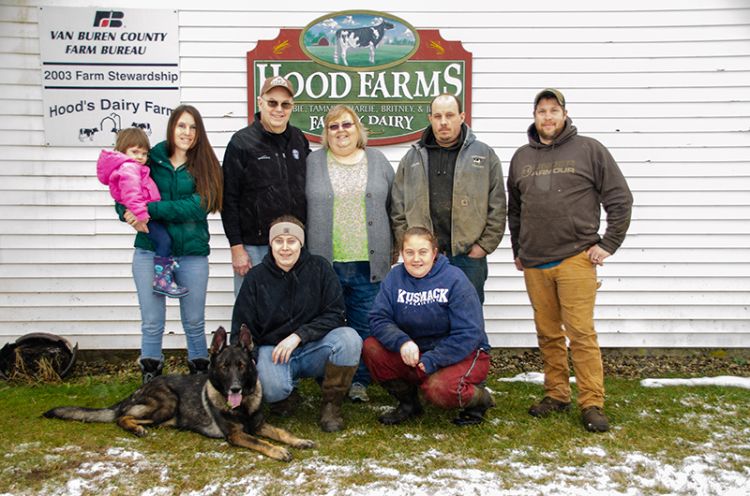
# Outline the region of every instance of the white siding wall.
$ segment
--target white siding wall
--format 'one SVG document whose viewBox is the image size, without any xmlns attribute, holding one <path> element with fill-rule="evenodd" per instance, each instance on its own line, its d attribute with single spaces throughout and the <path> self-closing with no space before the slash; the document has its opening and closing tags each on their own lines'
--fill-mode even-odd
<svg viewBox="0 0 750 496">
<path fill-rule="evenodd" d="M 624 246 L 599 273 L 603 282 L 595 315 L 602 345 L 622 347 L 750 347 L 750 31 L 750 0 L 633 0 L 625 3 L 540 1 L 533 4 L 441 1 L 413 2 L 382 0 L 374 3 L 286 1 L 282 13 L 266 2 L 196 1 L 98 1 L 99 7 L 173 8 L 179 10 L 182 101 L 196 105 L 203 114 L 219 159 L 232 133 L 247 123 L 245 55 L 261 39 L 275 38 L 279 27 L 302 27 L 324 13 L 355 8 L 387 11 L 420 28 L 439 28 L 446 39 L 461 40 L 474 57 L 473 130 L 496 149 L 505 169 L 515 149 L 525 143 L 525 130 L 531 122 L 532 98 L 540 87 L 556 86 L 566 94 L 570 114 L 581 133 L 599 139 L 611 150 L 628 179 L 635 198 L 633 221 Z M 0 7 L 0 344 L 32 331 L 62 334 L 85 348 L 135 348 L 139 347 L 139 313 L 130 271 L 132 231 L 115 218 L 108 192 L 95 178 L 96 148 L 44 147 L 37 6 L 89 6 L 91 2 L 30 0 Z M 495 346 L 535 346 L 534 326 L 521 275 L 513 269 L 508 235 L 491 258 L 485 310 L 487 329 Z M 212 217 L 211 275 L 206 313 L 208 330 L 229 325 L 233 300 L 228 246 L 218 217 Z M 169 302 L 166 347 L 184 347 L 177 305 Z M 384 148 L 395 167 L 408 145 Z"/>
</svg>

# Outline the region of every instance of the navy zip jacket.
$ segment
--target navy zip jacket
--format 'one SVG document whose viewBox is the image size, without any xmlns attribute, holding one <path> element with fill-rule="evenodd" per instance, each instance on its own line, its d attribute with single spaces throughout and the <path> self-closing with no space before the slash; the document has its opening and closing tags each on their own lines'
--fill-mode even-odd
<svg viewBox="0 0 750 496">
<path fill-rule="evenodd" d="M 490 348 L 484 327 L 482 307 L 475 289 L 461 270 L 449 264 L 445 256 L 439 255 L 432 269 L 422 278 L 415 278 L 408 274 L 403 264 L 394 267 L 385 278 L 370 313 L 371 334 L 388 350 L 398 353 L 403 344 L 412 340 L 418 345 L 421 355 L 420 360 L 424 365 L 427 374 L 459 362 L 478 349 L 489 351 Z"/>
<path fill-rule="evenodd" d="M 345 325 L 345 305 L 341 285 L 332 267 L 323 257 L 312 255 L 303 246 L 299 259 L 288 273 L 277 266 L 270 251 L 259 266 L 254 267 L 245 277 L 234 306 L 232 320 L 231 341 L 236 344 L 241 324 L 247 324 L 256 345 L 276 345 L 291 334 L 296 333 L 301 339 L 301 345 L 320 339 L 332 330 Z"/>
</svg>

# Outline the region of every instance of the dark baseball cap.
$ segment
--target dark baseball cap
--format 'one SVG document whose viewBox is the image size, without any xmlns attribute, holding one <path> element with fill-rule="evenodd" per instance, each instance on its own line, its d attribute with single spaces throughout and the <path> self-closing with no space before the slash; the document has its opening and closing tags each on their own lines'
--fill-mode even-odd
<svg viewBox="0 0 750 496">
<path fill-rule="evenodd" d="M 534 109 L 542 98 L 552 98 L 556 99 L 562 108 L 565 108 L 565 99 L 563 95 L 559 90 L 552 88 L 545 88 L 539 92 L 536 96 L 534 100 Z"/>
<path fill-rule="evenodd" d="M 260 92 L 260 96 L 265 94 L 272 89 L 278 87 L 283 87 L 289 92 L 291 96 L 294 96 L 295 91 L 290 81 L 281 76 L 271 76 L 265 80 Z"/>
</svg>

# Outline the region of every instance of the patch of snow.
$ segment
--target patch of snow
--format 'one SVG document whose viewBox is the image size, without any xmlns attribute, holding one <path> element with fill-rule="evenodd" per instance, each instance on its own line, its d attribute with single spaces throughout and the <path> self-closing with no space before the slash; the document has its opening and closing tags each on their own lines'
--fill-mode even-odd
<svg viewBox="0 0 750 496">
<path fill-rule="evenodd" d="M 31 449 L 35 449 L 41 447 L 41 442 L 30 442 L 28 443 L 23 443 L 19 444 L 14 447 L 13 451 L 17 453 L 25 452 Z"/>
<path fill-rule="evenodd" d="M 408 433 L 405 433 L 403 436 L 404 438 L 415 441 L 420 441 L 422 438 L 422 436 Z"/>
<path fill-rule="evenodd" d="M 384 467 L 377 463 L 372 462 L 366 465 L 366 467 L 371 473 L 379 477 L 397 478 L 400 474 L 400 471 L 394 468 Z"/>
<path fill-rule="evenodd" d="M 545 384 L 544 383 L 544 374 L 539 372 L 527 372 L 525 373 L 520 373 L 513 377 L 509 378 L 499 378 L 498 381 L 505 382 L 523 382 L 541 385 Z M 576 377 L 570 377 L 569 382 L 572 383 L 576 383 Z"/>
<path fill-rule="evenodd" d="M 211 451 L 209 452 L 196 452 L 194 455 L 195 458 L 206 458 L 222 460 L 230 460 L 233 458 L 230 452 L 221 452 Z"/>
<path fill-rule="evenodd" d="M 443 453 L 436 449 L 432 448 L 423 453 L 424 458 L 440 458 L 444 456 Z"/>
<path fill-rule="evenodd" d="M 130 460 L 143 460 L 145 456 L 136 451 L 128 450 L 118 447 L 114 448 L 109 448 L 106 452 L 107 455 L 115 457 L 122 458 Z"/>
<path fill-rule="evenodd" d="M 173 488 L 169 487 L 153 487 L 141 493 L 141 496 L 168 496 L 174 493 Z"/>
<path fill-rule="evenodd" d="M 499 467 L 512 469 L 513 478 L 499 477 L 497 472 L 471 467 L 480 460 L 447 459 L 453 463 L 453 468 L 429 468 L 435 460 L 446 461 L 446 455 L 433 448 L 415 456 L 413 460 L 386 461 L 370 459 L 348 463 L 331 462 L 318 456 L 290 463 L 283 471 L 283 478 L 260 471 L 248 471 L 246 475 L 221 482 L 213 482 L 199 490 L 185 493 L 194 496 L 233 493 L 258 496 L 271 492 L 283 494 L 300 493 L 300 489 L 315 481 L 316 492 L 303 491 L 307 494 L 365 496 L 446 496 L 458 494 L 486 494 L 496 496 L 533 496 L 541 494 L 564 494 L 572 496 L 633 496 L 655 492 L 679 495 L 713 494 L 740 495 L 750 483 L 750 471 L 739 472 L 726 469 L 729 459 L 741 465 L 749 459 L 736 454 L 708 453 L 687 457 L 679 464 L 664 463 L 656 456 L 637 452 L 629 453 L 620 461 L 605 463 L 601 459 L 608 453 L 598 445 L 580 448 L 581 453 L 598 458 L 580 466 L 558 466 L 554 456 L 541 463 L 528 463 L 512 460 L 528 454 L 527 450 L 513 450 L 494 463 Z M 62 486 L 46 492 L 58 495 L 82 495 L 108 492 L 107 478 L 129 476 L 126 469 L 120 469 L 121 461 L 85 463 L 78 468 L 78 475 Z M 174 491 L 165 480 L 162 486 L 150 488 L 143 496 L 166 496 Z M 350 476 L 367 471 L 380 480 L 364 484 L 352 484 Z M 119 455 L 127 453 L 134 459 L 139 458 L 126 450 Z M 410 465 L 414 469 L 403 469 Z"/>
<path fill-rule="evenodd" d="M 603 448 L 595 446 L 591 446 L 589 447 L 585 447 L 580 450 L 582 454 L 588 456 L 607 457 L 607 452 Z"/>
<path fill-rule="evenodd" d="M 709 386 L 736 387 L 750 389 L 750 378 L 733 376 L 719 376 L 715 377 L 689 378 L 649 378 L 641 380 L 641 386 L 654 388 L 668 386 Z"/>
<path fill-rule="evenodd" d="M 750 428 L 719 426 L 712 434 L 712 441 L 691 445 L 692 455 L 677 461 L 665 461 L 663 454 L 632 452 L 617 448 L 608 450 L 596 445 L 573 448 L 586 457 L 581 465 L 561 465 L 558 454 L 522 448 L 492 452 L 492 460 L 469 458 L 431 448 L 412 456 L 382 457 L 362 460 L 332 461 L 312 450 L 304 459 L 282 466 L 280 473 L 255 467 L 255 459 L 263 458 L 251 452 L 206 453 L 202 454 L 232 466 L 239 457 L 249 469 L 237 473 L 225 472 L 201 489 L 184 493 L 194 496 L 222 494 L 264 495 L 270 493 L 339 496 L 451 496 L 455 495 L 534 496 L 541 494 L 563 494 L 573 496 L 637 496 L 654 493 L 687 496 L 708 494 L 745 495 L 750 484 L 750 455 L 747 450 Z M 125 486 L 129 477 L 147 470 L 160 476 L 159 484 L 145 492 L 143 496 L 166 496 L 174 493 L 175 480 L 158 456 L 135 451 L 128 446 L 111 448 L 104 453 L 85 455 L 85 459 L 98 461 L 82 463 L 69 473 L 69 479 L 61 485 L 45 488 L 42 493 L 58 496 L 112 493 Z M 371 482 L 357 483 L 351 480 L 362 474 Z M 423 436 L 408 433 L 402 435 L 407 439 L 420 440 Z M 704 413 L 695 413 L 692 422 L 703 420 Z M 710 412 L 716 418 L 719 410 Z M 684 440 L 678 439 L 674 442 L 685 444 Z"/>
</svg>

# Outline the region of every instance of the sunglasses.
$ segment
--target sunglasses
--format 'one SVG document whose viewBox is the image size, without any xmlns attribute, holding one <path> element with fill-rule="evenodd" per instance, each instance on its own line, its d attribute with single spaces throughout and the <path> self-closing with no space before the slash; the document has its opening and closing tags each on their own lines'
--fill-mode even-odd
<svg viewBox="0 0 750 496">
<path fill-rule="evenodd" d="M 284 110 L 288 110 L 292 108 L 294 104 L 291 102 L 286 101 L 284 102 L 279 102 L 275 100 L 268 100 L 264 98 L 263 100 L 267 103 L 270 108 L 275 108 L 280 105 Z"/>
<path fill-rule="evenodd" d="M 340 127 L 345 130 L 347 130 L 351 128 L 354 124 L 351 122 L 344 122 L 340 124 L 336 123 L 333 123 L 328 126 L 328 130 L 333 132 L 337 131 Z"/>
</svg>

